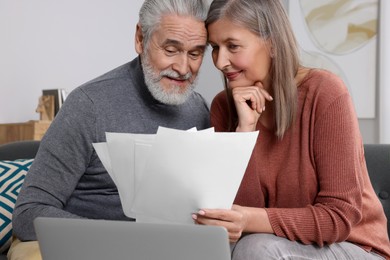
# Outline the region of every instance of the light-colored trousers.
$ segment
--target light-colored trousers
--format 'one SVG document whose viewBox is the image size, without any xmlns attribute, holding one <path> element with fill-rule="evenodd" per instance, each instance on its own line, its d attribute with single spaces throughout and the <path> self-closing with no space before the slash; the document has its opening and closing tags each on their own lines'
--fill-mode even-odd
<svg viewBox="0 0 390 260">
<path fill-rule="evenodd" d="M 42 257 L 40 252 L 39 245 L 37 241 L 22 242 L 18 239 L 14 237 L 11 245 L 7 255 L 8 260 L 42 260 Z"/>
<path fill-rule="evenodd" d="M 314 260 L 384 260 L 384 258 L 372 252 L 367 252 L 360 247 L 351 243 L 347 242 L 336 243 L 322 247 L 315 245 L 305 245 L 301 243 L 288 240 L 288 239 L 276 236 L 272 234 L 251 234 L 243 237 L 235 244 L 231 246 L 233 260 Z"/>
</svg>

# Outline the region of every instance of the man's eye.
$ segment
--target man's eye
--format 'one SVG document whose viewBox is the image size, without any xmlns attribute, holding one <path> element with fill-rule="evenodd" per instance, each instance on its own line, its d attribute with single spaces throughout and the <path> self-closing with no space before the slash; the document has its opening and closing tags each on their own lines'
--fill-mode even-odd
<svg viewBox="0 0 390 260">
<path fill-rule="evenodd" d="M 192 51 L 194 52 L 189 52 L 189 56 L 193 59 L 196 59 L 203 56 L 203 52 L 199 51 Z"/>
<path fill-rule="evenodd" d="M 166 48 L 165 50 L 166 54 L 171 55 L 173 55 L 177 53 L 179 51 L 177 49 L 171 48 Z"/>
</svg>

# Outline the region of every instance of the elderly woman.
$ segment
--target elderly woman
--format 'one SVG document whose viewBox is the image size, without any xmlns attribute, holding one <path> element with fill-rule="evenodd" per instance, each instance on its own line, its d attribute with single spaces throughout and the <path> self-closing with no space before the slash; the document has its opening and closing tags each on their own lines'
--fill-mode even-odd
<svg viewBox="0 0 390 260">
<path fill-rule="evenodd" d="M 213 0 L 206 22 L 209 43 L 212 47 L 212 56 L 215 66 L 223 73 L 225 80 L 225 90 L 216 96 L 211 107 L 211 122 L 217 131 L 261 131 L 231 211 L 219 209 L 202 209 L 192 216 L 198 224 L 225 226 L 228 231 L 231 242 L 236 242 L 232 253 L 234 259 L 379 259 L 390 258 L 390 246 L 386 227 L 387 221 L 382 207 L 371 185 L 365 162 L 362 141 L 352 100 L 342 80 L 328 71 L 303 67 L 299 62 L 295 39 L 285 11 L 279 0 Z"/>
</svg>

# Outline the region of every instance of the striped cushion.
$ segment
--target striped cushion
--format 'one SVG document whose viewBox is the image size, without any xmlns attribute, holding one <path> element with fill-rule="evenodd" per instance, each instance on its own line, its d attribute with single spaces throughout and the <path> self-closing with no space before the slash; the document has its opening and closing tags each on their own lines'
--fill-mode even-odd
<svg viewBox="0 0 390 260">
<path fill-rule="evenodd" d="M 16 200 L 22 185 L 24 179 L 27 172 L 33 161 L 33 159 L 27 159 L 29 160 L 0 161 L 0 253 L 6 251 L 10 245 L 11 241 L 12 233 L 12 214 Z"/>
</svg>

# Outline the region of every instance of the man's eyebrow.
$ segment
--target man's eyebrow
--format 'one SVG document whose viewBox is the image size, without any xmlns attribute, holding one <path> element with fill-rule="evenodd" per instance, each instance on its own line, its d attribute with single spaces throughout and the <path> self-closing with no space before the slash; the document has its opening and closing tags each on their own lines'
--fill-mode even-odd
<svg viewBox="0 0 390 260">
<path fill-rule="evenodd" d="M 183 46 L 183 43 L 179 41 L 172 39 L 166 39 L 163 43 L 163 45 L 172 45 L 179 46 Z"/>
<path fill-rule="evenodd" d="M 166 45 L 171 45 L 180 47 L 184 47 L 184 44 L 181 42 L 177 40 L 171 39 L 166 39 L 163 43 L 164 47 Z M 204 44 L 195 46 L 194 47 L 193 49 L 198 49 L 205 50 L 207 46 L 207 44 Z"/>
</svg>

